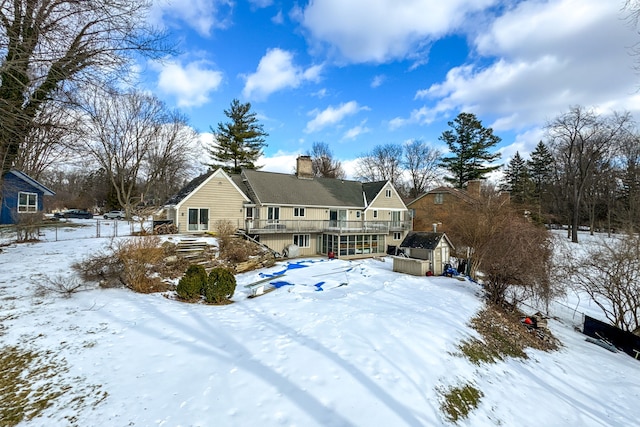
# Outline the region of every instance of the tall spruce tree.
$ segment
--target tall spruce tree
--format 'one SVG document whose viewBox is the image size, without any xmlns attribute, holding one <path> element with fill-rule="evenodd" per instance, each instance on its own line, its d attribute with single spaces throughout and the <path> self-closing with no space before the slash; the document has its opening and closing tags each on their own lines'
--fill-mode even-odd
<svg viewBox="0 0 640 427">
<path fill-rule="evenodd" d="M 224 110 L 224 114 L 232 121 L 224 123 L 218 123 L 217 129 L 211 128 L 214 135 L 213 147 L 208 150 L 213 162 L 210 166 L 223 168 L 226 172 L 238 174 L 243 169 L 260 169 L 255 163 L 262 154 L 262 149 L 267 146 L 264 139 L 268 135 L 256 118 L 256 113 L 251 112 L 251 103 L 241 103 L 238 99 L 233 99 L 230 109 Z"/>
<path fill-rule="evenodd" d="M 539 199 L 544 187 L 551 183 L 553 174 L 553 158 L 547 146 L 540 140 L 535 149 L 530 155 L 530 159 L 527 163 L 530 177 L 534 185 L 534 196 Z"/>
<path fill-rule="evenodd" d="M 490 153 L 489 149 L 496 146 L 502 139 L 494 135 L 492 128 L 485 128 L 474 114 L 462 112 L 448 124 L 452 129 L 443 132 L 439 139 L 445 142 L 451 151 L 451 155 L 442 159 L 440 166 L 448 170 L 453 175 L 443 178 L 448 182 L 459 188 L 465 187 L 468 181 L 485 178 L 487 174 L 500 168 L 500 165 L 491 166 L 490 164 L 500 158 L 500 153 Z"/>
<path fill-rule="evenodd" d="M 512 201 L 516 203 L 524 203 L 528 201 L 529 195 L 529 190 L 531 186 L 531 181 L 528 173 L 526 161 L 520 156 L 519 152 L 516 151 L 515 155 L 509 162 L 504 173 L 504 184 L 502 188 L 510 192 Z"/>
</svg>

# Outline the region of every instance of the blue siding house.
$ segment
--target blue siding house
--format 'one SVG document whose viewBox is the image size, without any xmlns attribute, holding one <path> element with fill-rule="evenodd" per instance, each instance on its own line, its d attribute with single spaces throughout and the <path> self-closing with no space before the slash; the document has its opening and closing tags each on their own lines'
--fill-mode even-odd
<svg viewBox="0 0 640 427">
<path fill-rule="evenodd" d="M 6 173 L 1 191 L 2 191 L 2 197 L 0 209 L 0 224 L 12 224 L 16 223 L 17 215 L 23 213 L 33 213 L 42 212 L 43 208 L 43 196 L 53 196 L 55 193 L 37 181 L 22 172 L 16 170 L 12 170 Z"/>
</svg>

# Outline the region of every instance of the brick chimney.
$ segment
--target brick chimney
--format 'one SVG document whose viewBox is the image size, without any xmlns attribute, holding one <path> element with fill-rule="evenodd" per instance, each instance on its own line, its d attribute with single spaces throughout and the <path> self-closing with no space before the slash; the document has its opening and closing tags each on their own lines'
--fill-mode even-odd
<svg viewBox="0 0 640 427">
<path fill-rule="evenodd" d="M 467 182 L 467 192 L 470 196 L 474 198 L 479 199 L 480 197 L 481 180 L 473 180 Z"/>
<path fill-rule="evenodd" d="M 297 161 L 296 168 L 296 176 L 300 179 L 313 179 L 313 173 L 312 160 L 310 156 L 305 155 L 301 155 L 297 157 L 296 163 Z"/>
</svg>

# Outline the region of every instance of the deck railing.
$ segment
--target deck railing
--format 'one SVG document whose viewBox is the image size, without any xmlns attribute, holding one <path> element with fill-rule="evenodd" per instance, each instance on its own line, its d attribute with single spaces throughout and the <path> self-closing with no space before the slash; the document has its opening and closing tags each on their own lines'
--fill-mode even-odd
<svg viewBox="0 0 640 427">
<path fill-rule="evenodd" d="M 321 232 L 344 233 L 354 233 L 387 234 L 391 231 L 403 231 L 411 229 L 411 221 L 361 221 L 333 220 L 271 220 L 255 219 L 246 221 L 246 229 L 248 233 L 255 234 L 280 233 L 304 233 Z"/>
</svg>

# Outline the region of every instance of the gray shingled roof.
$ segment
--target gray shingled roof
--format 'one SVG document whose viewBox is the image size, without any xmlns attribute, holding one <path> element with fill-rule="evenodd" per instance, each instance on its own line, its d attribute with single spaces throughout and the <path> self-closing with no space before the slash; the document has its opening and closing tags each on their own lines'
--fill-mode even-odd
<svg viewBox="0 0 640 427">
<path fill-rule="evenodd" d="M 185 198 L 206 180 L 210 176 L 215 172 L 211 170 L 195 178 L 186 185 L 168 200 L 164 204 L 165 206 L 176 205 Z"/>
<path fill-rule="evenodd" d="M 366 196 L 367 204 L 370 204 L 373 200 L 380 192 L 385 185 L 386 185 L 387 181 L 379 181 L 373 182 L 363 183 L 362 186 Z"/>
<path fill-rule="evenodd" d="M 436 248 L 444 233 L 432 232 L 419 232 L 413 231 L 409 232 L 405 238 L 399 246 L 402 248 L 421 248 L 428 249 L 432 250 Z"/>
<path fill-rule="evenodd" d="M 244 170 L 243 174 L 254 193 L 258 203 L 268 204 L 314 206 L 329 206 L 364 207 L 364 185 L 358 181 L 354 181 L 316 177 L 312 179 L 299 178 L 295 175 L 251 170 Z"/>
<path fill-rule="evenodd" d="M 338 207 L 365 207 L 365 197 L 367 203 L 371 203 L 384 186 L 386 181 L 363 183 L 356 181 L 317 177 L 312 179 L 298 178 L 296 175 L 252 170 L 243 170 L 242 175 L 229 175 L 232 180 L 244 194 L 253 199 L 255 203 L 265 204 Z M 210 171 L 194 179 L 168 200 L 164 205 L 175 205 L 184 199 L 206 180 L 215 171 Z"/>
</svg>

